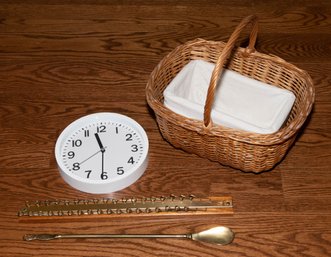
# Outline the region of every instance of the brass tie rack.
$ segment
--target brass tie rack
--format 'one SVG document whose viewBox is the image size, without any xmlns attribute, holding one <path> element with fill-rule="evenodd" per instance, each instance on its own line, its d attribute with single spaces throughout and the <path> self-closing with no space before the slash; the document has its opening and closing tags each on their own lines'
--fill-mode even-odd
<svg viewBox="0 0 331 257">
<path fill-rule="evenodd" d="M 37 201 L 32 203 L 26 202 L 26 206 L 18 212 L 18 216 L 23 220 L 34 220 L 38 218 L 42 219 L 72 217 L 70 218 L 85 217 L 107 217 L 136 215 L 172 215 L 205 214 L 233 214 L 233 208 L 232 197 L 227 196 L 223 196 L 203 198 L 197 198 L 192 195 L 186 196 L 182 195 L 177 197 L 173 195 L 166 197 L 150 197 L 113 199 L 109 198 L 85 200 L 71 200 Z"/>
</svg>

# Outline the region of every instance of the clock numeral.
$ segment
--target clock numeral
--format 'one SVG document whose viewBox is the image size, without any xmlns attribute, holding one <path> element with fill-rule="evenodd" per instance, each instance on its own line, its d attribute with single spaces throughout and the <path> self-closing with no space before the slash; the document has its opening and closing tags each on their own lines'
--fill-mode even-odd
<svg viewBox="0 0 331 257">
<path fill-rule="evenodd" d="M 101 177 L 102 180 L 104 180 L 108 179 L 108 175 L 107 172 L 102 172 L 100 177 Z"/>
<path fill-rule="evenodd" d="M 120 133 L 119 132 L 119 130 L 117 126 L 115 129 L 116 134 Z"/>
<path fill-rule="evenodd" d="M 132 141 L 133 139 L 132 138 L 132 134 L 126 134 L 126 141 Z"/>
<path fill-rule="evenodd" d="M 129 158 L 128 163 L 134 164 L 135 162 L 133 158 L 134 157 L 130 157 L 130 160 Z"/>
<path fill-rule="evenodd" d="M 117 170 L 117 174 L 119 175 L 123 175 L 124 174 L 124 170 L 123 167 L 118 167 Z"/>
<path fill-rule="evenodd" d="M 106 132 L 106 126 L 105 125 L 101 125 L 97 127 L 97 133 L 101 133 Z"/>
<path fill-rule="evenodd" d="M 89 137 L 90 135 L 89 130 L 84 130 L 84 137 Z"/>
<path fill-rule="evenodd" d="M 71 168 L 75 171 L 79 170 L 80 169 L 80 165 L 77 161 L 76 163 L 73 163 L 73 168 Z"/>
<path fill-rule="evenodd" d="M 76 140 L 72 140 L 72 147 L 80 147 L 82 144 L 82 140 L 78 139 Z"/>
<path fill-rule="evenodd" d="M 75 157 L 75 153 L 73 151 L 69 151 L 68 154 L 67 154 L 69 159 L 73 159 Z"/>
<path fill-rule="evenodd" d="M 86 170 L 85 173 L 87 173 L 87 178 L 89 178 L 92 171 L 93 170 Z"/>
<path fill-rule="evenodd" d="M 131 145 L 131 151 L 133 152 L 137 152 L 138 150 L 138 146 L 134 144 L 135 145 Z"/>
</svg>

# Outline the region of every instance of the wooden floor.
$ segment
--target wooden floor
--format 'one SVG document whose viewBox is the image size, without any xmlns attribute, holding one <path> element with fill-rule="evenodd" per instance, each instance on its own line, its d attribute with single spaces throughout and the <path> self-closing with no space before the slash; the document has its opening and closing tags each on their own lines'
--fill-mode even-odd
<svg viewBox="0 0 331 257">
<path fill-rule="evenodd" d="M 260 1 L 256 0 L 204 1 L 77 1 L 12 0 L 0 2 L 0 244 L 0 256 L 258 256 L 331 256 L 331 63 L 331 1 Z M 154 116 L 145 99 L 145 86 L 152 70 L 164 56 L 177 46 L 187 41 L 198 37 L 210 40 L 225 41 L 242 18 L 250 14 L 257 14 L 260 20 L 257 47 L 258 52 L 274 54 L 308 72 L 314 81 L 316 92 L 315 107 L 302 132 L 284 160 L 271 171 L 257 175 L 232 169 L 174 148 L 162 138 Z M 54 145 L 59 134 L 70 122 L 87 114 L 105 111 L 121 113 L 132 117 L 144 127 L 150 140 L 150 163 L 144 175 L 133 186 L 109 195 L 93 195 L 79 192 L 66 184 L 59 175 L 54 155 Z M 154 196 L 191 193 L 201 197 L 229 195 L 234 199 L 234 215 L 155 217 L 127 217 L 100 219 L 50 220 L 46 222 L 21 222 L 16 214 L 26 201 L 64 199 L 86 199 L 106 197 Z M 232 228 L 237 236 L 231 245 L 217 246 L 179 239 L 61 240 L 46 242 L 26 242 L 21 239 L 25 233 L 175 233 L 186 234 L 215 226 L 224 225 Z M 242 42 L 248 41 L 242 35 Z"/>
</svg>

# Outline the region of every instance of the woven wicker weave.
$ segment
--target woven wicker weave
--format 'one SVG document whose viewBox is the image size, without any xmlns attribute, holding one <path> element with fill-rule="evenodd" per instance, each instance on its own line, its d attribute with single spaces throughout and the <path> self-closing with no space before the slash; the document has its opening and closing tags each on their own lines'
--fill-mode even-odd
<svg viewBox="0 0 331 257">
<path fill-rule="evenodd" d="M 254 48 L 258 29 L 256 16 L 248 16 L 242 20 L 233 33 L 227 43 L 196 39 L 179 46 L 165 57 L 152 72 L 146 87 L 147 102 L 155 113 L 158 125 L 164 138 L 174 146 L 208 159 L 245 171 L 259 172 L 271 169 L 282 159 L 294 141 L 300 129 L 311 111 L 314 100 L 314 88 L 310 76 L 304 71 L 278 57 L 259 53 Z M 223 67 L 237 72 L 245 76 L 292 91 L 296 97 L 294 105 L 287 120 L 280 130 L 272 134 L 259 134 L 225 127 L 218 125 L 213 125 L 210 116 L 217 82 L 222 73 Z M 215 63 L 215 68 L 212 74 L 205 105 L 203 121 L 187 118 L 175 113 L 163 105 L 163 91 L 181 69 L 190 61 L 195 59 L 199 59 Z M 235 42 L 238 38 L 241 31 L 249 24 L 253 24 L 250 36 L 249 46 L 245 48 L 235 47 Z"/>
</svg>

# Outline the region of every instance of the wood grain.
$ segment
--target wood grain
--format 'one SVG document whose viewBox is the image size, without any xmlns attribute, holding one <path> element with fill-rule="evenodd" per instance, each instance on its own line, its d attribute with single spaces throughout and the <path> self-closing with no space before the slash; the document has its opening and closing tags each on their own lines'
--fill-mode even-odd
<svg viewBox="0 0 331 257">
<path fill-rule="evenodd" d="M 1 256 L 226 256 L 331 256 L 331 136 L 331 75 L 331 1 L 278 1 L 238 0 L 223 1 L 209 0 L 158 1 L 142 0 L 107 1 L 103 0 L 72 1 L 15 0 L 0 2 L 0 195 L 1 207 L 0 214 L 0 240 Z M 238 171 L 204 159 L 175 148 L 163 139 L 159 132 L 155 118 L 145 99 L 145 86 L 151 72 L 161 59 L 176 46 L 197 37 L 225 41 L 241 19 L 248 14 L 257 14 L 260 20 L 257 50 L 279 56 L 305 70 L 312 76 L 316 90 L 316 99 L 313 111 L 294 145 L 282 162 L 271 171 L 257 175 Z M 144 127 L 150 139 L 150 162 L 145 174 L 135 183 L 126 189 L 110 194 L 97 196 L 77 191 L 66 184 L 59 175 L 54 155 L 54 144 L 62 129 L 74 120 L 84 115 L 103 111 L 118 112 L 132 117 Z M 202 197 L 222 195 L 232 195 L 234 203 L 234 215 L 227 215 L 115 218 L 77 221 L 21 223 L 16 214 L 26 201 L 105 197 L 158 196 L 172 194 L 192 194 Z M 25 233 L 192 233 L 215 225 L 229 226 L 237 233 L 233 244 L 223 247 L 177 239 L 67 240 L 48 242 L 25 242 L 21 239 Z M 239 41 L 242 46 L 248 42 L 244 32 Z"/>
</svg>

